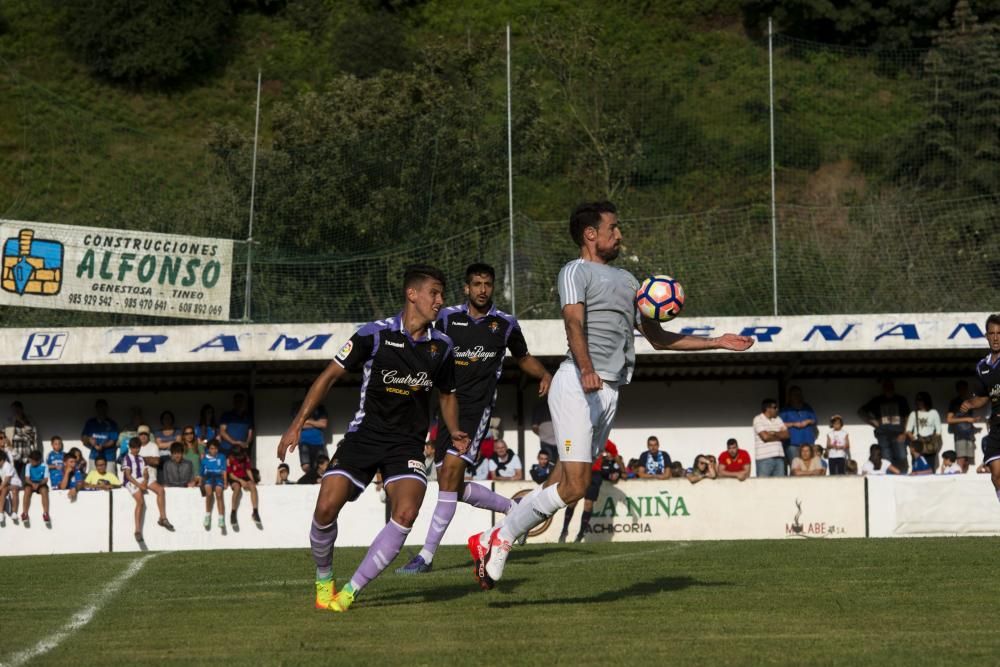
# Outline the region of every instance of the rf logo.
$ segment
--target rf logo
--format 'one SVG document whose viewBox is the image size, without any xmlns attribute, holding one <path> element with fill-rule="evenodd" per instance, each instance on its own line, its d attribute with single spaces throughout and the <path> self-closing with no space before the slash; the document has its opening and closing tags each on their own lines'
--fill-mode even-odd
<svg viewBox="0 0 1000 667">
<path fill-rule="evenodd" d="M 28 338 L 21 359 L 27 361 L 36 360 L 56 360 L 60 359 L 68 337 L 67 332 L 34 332 Z"/>
</svg>

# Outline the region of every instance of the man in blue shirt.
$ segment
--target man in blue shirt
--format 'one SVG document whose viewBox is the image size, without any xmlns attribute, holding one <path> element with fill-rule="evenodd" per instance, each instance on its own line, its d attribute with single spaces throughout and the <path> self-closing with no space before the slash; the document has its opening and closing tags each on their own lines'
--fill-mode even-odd
<svg viewBox="0 0 1000 667">
<path fill-rule="evenodd" d="M 786 462 L 790 466 L 792 461 L 799 455 L 801 445 L 814 445 L 818 434 L 817 425 L 817 415 L 810 405 L 804 401 L 802 389 L 797 386 L 790 386 L 787 392 L 787 399 L 785 407 L 778 413 L 787 428 L 789 433 L 789 439 L 783 442 Z"/>
<path fill-rule="evenodd" d="M 248 408 L 246 396 L 241 393 L 236 393 L 233 398 L 234 408 L 224 413 L 220 419 L 219 446 L 220 450 L 225 456 L 229 455 L 233 445 L 239 445 L 249 450 L 254 437 L 253 420 Z"/>
<path fill-rule="evenodd" d="M 90 451 L 90 460 L 104 459 L 108 464 L 108 472 L 114 474 L 116 468 L 117 446 L 119 428 L 116 422 L 108 416 L 109 405 L 105 399 L 99 399 L 95 405 L 96 416 L 88 419 L 83 428 L 81 435 L 81 441 Z"/>
<path fill-rule="evenodd" d="M 315 473 L 319 456 L 327 455 L 325 430 L 328 425 L 328 417 L 325 405 L 319 404 L 305 421 L 300 434 L 299 449 L 300 464 L 302 472 L 306 474 Z M 292 418 L 297 414 L 301 406 L 301 402 L 294 404 L 292 411 Z"/>
</svg>

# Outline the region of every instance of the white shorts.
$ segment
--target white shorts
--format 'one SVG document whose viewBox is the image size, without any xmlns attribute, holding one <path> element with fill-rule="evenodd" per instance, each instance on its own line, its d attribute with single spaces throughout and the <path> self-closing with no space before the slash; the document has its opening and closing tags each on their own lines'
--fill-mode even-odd
<svg viewBox="0 0 1000 667">
<path fill-rule="evenodd" d="M 581 385 L 579 369 L 573 363 L 564 363 L 557 371 L 551 383 L 548 399 L 557 445 L 560 449 L 560 460 L 591 463 L 603 448 L 608 438 L 617 409 L 618 384 L 605 381 L 600 391 L 585 393 Z"/>
<path fill-rule="evenodd" d="M 131 479 L 124 484 L 124 489 L 128 492 L 133 495 L 141 494 L 142 491 L 138 484 L 134 483 Z"/>
</svg>

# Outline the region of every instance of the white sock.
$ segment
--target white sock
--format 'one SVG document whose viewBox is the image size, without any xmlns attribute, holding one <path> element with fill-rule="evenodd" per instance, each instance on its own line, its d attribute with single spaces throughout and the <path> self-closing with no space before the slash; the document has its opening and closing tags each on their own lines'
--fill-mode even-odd
<svg viewBox="0 0 1000 667">
<path fill-rule="evenodd" d="M 499 536 L 503 539 L 512 542 L 520 536 L 541 523 L 567 504 L 558 496 L 558 482 L 537 494 L 532 494 L 524 499 L 506 516 L 506 520 L 500 529 Z"/>
<path fill-rule="evenodd" d="M 431 564 L 435 555 L 426 549 L 422 548 L 419 554 L 423 559 L 426 564 Z"/>
<path fill-rule="evenodd" d="M 488 548 L 491 536 L 494 530 L 503 527 L 507 518 L 516 507 L 531 502 L 544 491 L 546 487 L 538 484 L 530 493 L 523 497 L 518 502 L 514 503 L 510 511 L 505 515 L 500 517 L 494 525 L 492 529 L 484 531 L 480 537 L 480 543 L 483 548 Z"/>
</svg>

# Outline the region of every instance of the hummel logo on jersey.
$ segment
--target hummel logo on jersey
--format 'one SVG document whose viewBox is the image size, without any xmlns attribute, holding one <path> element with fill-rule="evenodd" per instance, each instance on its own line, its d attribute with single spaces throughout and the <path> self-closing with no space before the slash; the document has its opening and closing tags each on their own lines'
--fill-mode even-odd
<svg viewBox="0 0 1000 667">
<path fill-rule="evenodd" d="M 451 326 L 458 326 L 465 327 L 469 326 L 467 321 L 453 321 L 455 322 L 450 322 Z"/>
<path fill-rule="evenodd" d="M 403 343 L 402 343 L 386 340 L 385 343 L 386 344 L 390 346 L 399 348 L 403 348 L 405 347 Z"/>
</svg>

